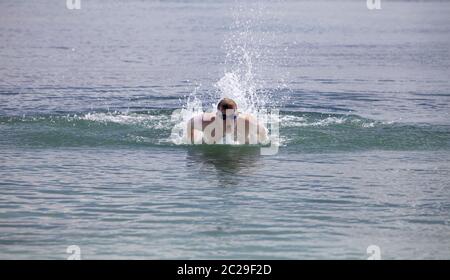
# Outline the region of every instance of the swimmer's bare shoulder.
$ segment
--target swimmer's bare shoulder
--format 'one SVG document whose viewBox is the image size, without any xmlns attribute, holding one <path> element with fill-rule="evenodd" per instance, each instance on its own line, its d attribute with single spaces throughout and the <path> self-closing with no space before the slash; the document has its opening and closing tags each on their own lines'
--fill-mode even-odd
<svg viewBox="0 0 450 280">
<path fill-rule="evenodd" d="M 203 117 L 203 122 L 212 122 L 214 121 L 216 117 L 216 113 L 212 112 L 206 112 L 201 115 L 202 119 Z"/>
<path fill-rule="evenodd" d="M 257 135 L 259 144 L 260 143 L 266 143 L 268 140 L 268 131 L 266 127 L 262 124 L 258 120 L 253 114 L 244 113 L 240 113 L 238 117 L 238 121 L 245 121 L 246 127 L 246 132 L 247 136 L 249 132 L 247 128 L 251 125 L 255 125 L 256 127 Z"/>
<path fill-rule="evenodd" d="M 256 117 L 254 115 L 246 113 L 240 113 L 238 116 L 239 119 L 244 120 L 247 122 L 255 122 L 256 124 L 257 120 Z"/>
<path fill-rule="evenodd" d="M 203 129 L 203 127 L 204 125 L 214 121 L 215 119 L 216 113 L 206 112 L 205 113 L 201 113 L 193 117 L 188 121 L 188 125 L 190 125 L 193 127 L 191 128 Z M 195 123 L 198 125 L 194 126 L 194 124 Z M 198 124 L 203 124 L 199 126 Z"/>
<path fill-rule="evenodd" d="M 187 135 L 186 133 L 188 143 L 191 143 L 197 139 L 201 138 L 202 136 L 201 132 L 203 132 L 204 128 L 211 123 L 215 121 L 215 114 L 210 112 L 204 112 L 206 113 L 201 113 L 191 118 L 187 123 Z"/>
</svg>

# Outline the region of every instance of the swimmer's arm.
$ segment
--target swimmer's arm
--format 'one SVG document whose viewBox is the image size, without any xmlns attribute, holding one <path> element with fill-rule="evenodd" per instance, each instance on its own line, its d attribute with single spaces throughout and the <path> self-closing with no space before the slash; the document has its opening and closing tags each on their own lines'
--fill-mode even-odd
<svg viewBox="0 0 450 280">
<path fill-rule="evenodd" d="M 249 128 L 251 124 L 252 125 L 257 127 L 256 128 L 258 139 L 258 143 L 264 143 L 268 141 L 268 132 L 267 128 L 266 128 L 257 121 L 258 120 L 251 116 L 250 116 L 246 118 L 246 124 L 247 122 L 246 128 Z M 247 133 L 248 135 L 248 131 L 247 129 Z"/>
<path fill-rule="evenodd" d="M 187 142 L 191 144 L 193 143 L 194 135 L 194 118 L 192 118 L 188 121 L 187 126 L 186 134 L 187 138 Z"/>
<path fill-rule="evenodd" d="M 201 120 L 196 117 L 194 117 L 190 119 L 187 124 L 187 132 L 186 134 L 188 143 L 193 144 L 194 144 L 197 138 L 198 131 L 201 131 L 203 124 Z"/>
<path fill-rule="evenodd" d="M 268 133 L 267 128 L 264 127 L 264 126 L 257 122 L 258 140 L 259 143 L 264 143 L 268 141 Z"/>
<path fill-rule="evenodd" d="M 187 142 L 191 144 L 198 144 L 199 140 L 199 136 L 201 139 L 204 126 L 209 122 L 205 122 L 204 119 L 208 120 L 206 121 L 211 121 L 211 117 L 203 114 L 204 115 L 199 115 L 195 116 L 188 121 L 187 123 L 187 127 L 186 134 Z"/>
</svg>

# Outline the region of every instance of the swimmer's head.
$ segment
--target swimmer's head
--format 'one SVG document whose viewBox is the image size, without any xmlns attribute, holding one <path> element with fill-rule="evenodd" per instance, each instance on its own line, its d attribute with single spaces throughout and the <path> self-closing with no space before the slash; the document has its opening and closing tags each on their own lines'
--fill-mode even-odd
<svg viewBox="0 0 450 280">
<path fill-rule="evenodd" d="M 228 98 L 224 98 L 218 103 L 217 108 L 219 114 L 219 111 L 222 115 L 223 120 L 226 120 L 228 117 L 232 118 L 236 118 L 236 114 L 237 106 L 236 102 L 233 100 Z"/>
<path fill-rule="evenodd" d="M 228 110 L 237 110 L 237 105 L 235 101 L 231 99 L 227 98 L 223 98 L 218 104 L 217 106 L 217 110 L 223 112 L 221 113 L 225 113 L 227 109 Z"/>
</svg>

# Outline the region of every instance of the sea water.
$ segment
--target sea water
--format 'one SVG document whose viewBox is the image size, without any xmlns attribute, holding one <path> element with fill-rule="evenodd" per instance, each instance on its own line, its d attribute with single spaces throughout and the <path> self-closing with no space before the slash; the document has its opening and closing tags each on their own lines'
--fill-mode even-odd
<svg viewBox="0 0 450 280">
<path fill-rule="evenodd" d="M 112 258 L 337 258 L 367 259 L 369 246 L 376 245 L 384 259 L 414 258 L 450 258 L 450 86 L 449 82 L 450 24 L 450 4 L 446 2 L 382 1 L 382 10 L 368 10 L 365 1 L 287 1 L 248 2 L 218 1 L 82 1 L 81 10 L 68 10 L 64 1 L 1 1 L 0 9 L 0 258 L 31 259 L 42 258 L 67 259 L 73 244 L 78 247 L 82 259 Z M 211 110 L 223 96 L 234 98 L 243 112 L 256 112 L 262 109 L 280 109 L 279 151 L 276 155 L 262 156 L 258 147 L 182 144 L 183 133 L 173 134 L 173 128 L 184 129 L 185 120 L 203 111 Z"/>
</svg>

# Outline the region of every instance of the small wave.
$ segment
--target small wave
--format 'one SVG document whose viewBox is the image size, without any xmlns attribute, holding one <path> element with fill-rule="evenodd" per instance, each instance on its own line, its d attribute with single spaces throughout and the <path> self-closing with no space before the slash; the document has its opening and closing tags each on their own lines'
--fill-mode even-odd
<svg viewBox="0 0 450 280">
<path fill-rule="evenodd" d="M 332 124 L 341 124 L 345 122 L 347 118 L 343 117 L 329 117 L 324 119 L 318 120 L 314 120 L 312 121 L 305 117 L 297 116 L 287 115 L 280 118 L 282 128 L 283 127 L 299 127 L 320 126 L 326 126 Z"/>
<path fill-rule="evenodd" d="M 170 128 L 170 116 L 163 114 L 154 115 L 150 114 L 127 113 L 116 112 L 112 113 L 88 113 L 78 118 L 82 120 L 97 122 L 106 124 L 107 123 L 114 123 L 124 125 L 135 125 L 144 126 L 148 128 L 159 129 L 166 129 Z"/>
<path fill-rule="evenodd" d="M 339 125 L 343 124 L 359 126 L 363 128 L 370 128 L 375 127 L 376 124 L 383 124 L 383 122 L 378 122 L 371 120 L 363 119 L 356 116 L 325 116 L 321 115 L 317 116 L 303 116 L 289 115 L 285 115 L 280 117 L 280 125 L 287 128 L 292 127 L 321 127 L 333 125 Z"/>
<path fill-rule="evenodd" d="M 142 112 L 92 112 L 81 114 L 64 115 L 20 116 L 0 117 L 0 145 L 49 147 L 58 146 L 142 146 L 176 146 L 183 143 L 182 138 L 184 134 L 173 134 L 174 129 L 182 130 L 185 124 L 182 110 L 177 113 L 173 114 L 173 110 L 165 109 Z M 355 115 L 325 114 L 306 112 L 288 112 L 284 111 L 279 118 L 280 123 L 279 142 L 282 147 L 289 149 L 294 149 L 298 152 L 351 151 L 372 149 L 391 150 L 419 150 L 450 149 L 450 127 L 441 125 L 416 125 L 371 120 Z"/>
</svg>

